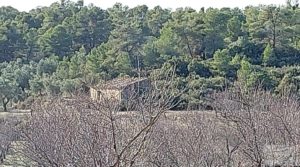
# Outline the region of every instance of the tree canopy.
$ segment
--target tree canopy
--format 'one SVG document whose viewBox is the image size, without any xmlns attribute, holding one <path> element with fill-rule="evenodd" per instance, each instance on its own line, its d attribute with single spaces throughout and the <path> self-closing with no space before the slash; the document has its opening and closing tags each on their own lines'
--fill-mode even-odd
<svg viewBox="0 0 300 167">
<path fill-rule="evenodd" d="M 119 3 L 105 10 L 91 4 L 86 6 L 83 0 L 77 2 L 63 1 L 54 3 L 47 7 L 35 8 L 28 12 L 21 12 L 11 7 L 0 7 L 0 99 L 5 109 L 10 100 L 21 101 L 30 96 L 57 95 L 70 95 L 85 86 L 112 79 L 122 75 L 137 76 L 150 76 L 157 70 L 175 69 L 179 89 L 187 90 L 181 99 L 186 103 L 185 107 L 190 107 L 202 105 L 204 95 L 213 91 L 223 89 L 237 81 L 244 84 L 245 88 L 261 85 L 260 86 L 274 92 L 279 92 L 290 87 L 298 91 L 297 81 L 300 76 L 299 68 L 300 62 L 300 8 L 288 2 L 285 6 L 264 5 L 256 6 L 249 6 L 244 9 L 232 8 L 210 8 L 197 11 L 191 8 L 181 8 L 174 10 L 164 9 L 158 6 L 151 9 L 144 5 L 130 8 Z"/>
</svg>

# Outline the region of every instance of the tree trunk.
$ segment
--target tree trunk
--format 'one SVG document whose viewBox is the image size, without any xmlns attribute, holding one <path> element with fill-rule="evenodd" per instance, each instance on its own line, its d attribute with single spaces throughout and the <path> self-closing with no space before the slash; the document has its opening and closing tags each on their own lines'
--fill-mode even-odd
<svg viewBox="0 0 300 167">
<path fill-rule="evenodd" d="M 273 40 L 272 38 L 273 42 L 273 46 L 272 44 L 273 49 L 275 49 L 276 45 L 277 40 L 276 42 L 277 38 L 276 40 L 276 25 L 274 22 L 273 27 Z"/>
<path fill-rule="evenodd" d="M 2 102 L 3 106 L 4 112 L 7 112 L 7 104 L 8 104 L 10 100 L 6 98 L 3 98 Z M 6 100 L 5 101 L 5 99 L 6 99 Z"/>
<path fill-rule="evenodd" d="M 193 55 L 193 53 L 190 46 L 189 40 L 186 34 L 184 34 L 184 35 L 186 39 L 187 45 L 189 52 L 190 56 L 193 58 L 194 58 Z"/>
</svg>

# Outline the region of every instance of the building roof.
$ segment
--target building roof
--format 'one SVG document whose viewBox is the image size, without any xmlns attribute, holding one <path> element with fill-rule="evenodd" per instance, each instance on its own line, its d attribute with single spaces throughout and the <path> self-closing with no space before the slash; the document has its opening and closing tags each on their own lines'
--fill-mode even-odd
<svg viewBox="0 0 300 167">
<path fill-rule="evenodd" d="M 117 78 L 106 82 L 102 84 L 100 84 L 92 88 L 100 90 L 103 89 L 117 89 L 119 90 L 124 88 L 135 83 L 147 80 L 147 78 L 138 78 L 124 77 L 120 77 L 122 78 Z"/>
</svg>

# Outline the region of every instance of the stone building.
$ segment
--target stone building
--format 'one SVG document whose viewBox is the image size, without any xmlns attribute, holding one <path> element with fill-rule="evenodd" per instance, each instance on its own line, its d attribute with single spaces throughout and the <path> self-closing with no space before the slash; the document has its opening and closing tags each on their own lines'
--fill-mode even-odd
<svg viewBox="0 0 300 167">
<path fill-rule="evenodd" d="M 111 80 L 103 84 L 98 84 L 100 85 L 90 87 L 90 93 L 92 100 L 103 101 L 107 100 L 112 101 L 116 101 L 121 103 L 122 101 L 127 100 L 133 96 L 145 91 L 149 88 L 149 80 L 146 78 L 139 78 L 121 77 L 123 78 L 119 78 L 112 80 Z"/>
</svg>

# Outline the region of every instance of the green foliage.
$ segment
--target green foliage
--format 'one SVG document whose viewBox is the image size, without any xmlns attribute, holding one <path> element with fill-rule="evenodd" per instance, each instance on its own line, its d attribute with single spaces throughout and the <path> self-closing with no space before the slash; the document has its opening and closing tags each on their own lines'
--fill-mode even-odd
<svg viewBox="0 0 300 167">
<path fill-rule="evenodd" d="M 188 85 L 187 83 L 188 91 L 183 95 L 183 99 L 189 104 L 187 104 L 187 108 L 192 109 L 201 109 L 201 108 L 209 105 L 209 100 L 205 98 L 211 93 L 212 93 L 216 90 L 223 90 L 226 85 L 226 79 L 222 77 L 208 78 L 200 77 L 196 75 L 192 75 L 188 80 Z"/>
<path fill-rule="evenodd" d="M 61 93 L 60 88 L 60 82 L 54 78 L 52 77 L 47 77 L 43 79 L 43 84 L 44 86 L 46 91 L 44 92 L 48 95 L 52 96 L 59 95 Z"/>
<path fill-rule="evenodd" d="M 279 93 L 287 89 L 299 92 L 299 74 L 297 68 L 300 63 L 300 29 L 299 25 L 300 9 L 292 4 L 279 7 L 271 5 L 267 6 L 248 6 L 244 10 L 225 8 L 218 9 L 210 8 L 199 11 L 189 8 L 180 8 L 174 11 L 157 7 L 150 9 L 144 5 L 130 8 L 119 3 L 105 10 L 93 5 L 86 5 L 81 0 L 77 2 L 63 1 L 54 3 L 47 7 L 33 9 L 29 12 L 20 12 L 11 7 L 0 7 L 0 73 L 1 83 L 0 98 L 2 104 L 6 104 L 10 101 L 20 101 L 30 96 L 60 95 L 71 96 L 81 88 L 121 76 L 128 75 L 133 77 L 140 76 L 154 76 L 159 70 L 162 74 L 171 71 L 176 76 L 174 85 L 177 91 L 184 91 L 183 95 L 176 100 L 182 100 L 181 107 L 198 108 L 207 104 L 203 98 L 208 94 L 238 81 L 247 89 L 258 86 Z M 167 79 L 161 74 L 158 78 L 162 80 Z"/>
<path fill-rule="evenodd" d="M 225 77 L 229 77 L 232 71 L 232 66 L 230 64 L 231 58 L 228 54 L 228 50 L 223 49 L 225 50 L 220 50 L 216 51 L 213 57 L 213 61 L 211 62 L 211 66 L 214 71 L 215 71 L 216 75 Z"/>
<path fill-rule="evenodd" d="M 255 66 L 250 64 L 247 60 L 243 59 L 241 63 L 241 67 L 238 71 L 238 80 L 242 85 L 244 88 L 245 89 L 250 89 L 254 88 L 259 87 L 270 90 L 274 90 L 277 85 L 276 78 L 276 76 L 272 76 L 271 73 L 270 73 L 261 67 L 259 66 Z"/>
<path fill-rule="evenodd" d="M 268 44 L 264 50 L 262 57 L 262 61 L 264 64 L 266 66 L 271 64 L 274 58 L 274 54 L 273 50 L 269 44 Z"/>
<path fill-rule="evenodd" d="M 61 25 L 59 25 L 46 31 L 44 35 L 40 37 L 38 43 L 39 43 L 41 47 L 43 52 L 46 53 L 57 55 L 62 57 L 68 55 L 71 51 L 71 47 L 72 43 L 70 34 L 67 33 L 66 28 Z"/>
<path fill-rule="evenodd" d="M 283 77 L 279 83 L 278 87 L 276 89 L 277 92 L 280 93 L 288 93 L 286 92 L 297 93 L 295 94 L 300 95 L 299 89 L 300 89 L 299 85 L 300 81 L 300 68 L 298 67 L 288 67 L 284 69 L 282 73 L 283 73 L 284 76 Z"/>
<path fill-rule="evenodd" d="M 17 95 L 19 95 L 20 90 L 17 84 L 13 81 L 9 80 L 9 79 L 4 77 L 0 77 L 0 98 L 2 106 L 4 111 L 7 111 L 7 105 L 12 99 L 17 98 Z"/>
<path fill-rule="evenodd" d="M 188 69 L 189 73 L 195 74 L 200 76 L 201 77 L 208 77 L 212 76 L 212 74 L 208 66 L 209 65 L 205 65 L 205 62 L 200 61 L 196 59 L 193 59 L 188 65 Z"/>
<path fill-rule="evenodd" d="M 143 58 L 143 63 L 146 69 L 151 69 L 160 68 L 162 65 L 164 61 L 159 52 L 157 47 L 158 45 L 156 41 L 158 39 L 154 38 L 150 38 L 145 44 L 143 47 L 143 53 L 144 51 Z"/>
<path fill-rule="evenodd" d="M 61 83 L 60 92 L 62 92 L 69 96 L 70 96 L 78 90 L 80 86 L 80 81 L 77 79 L 65 79 L 67 80 L 63 80 Z"/>
<path fill-rule="evenodd" d="M 44 85 L 42 79 L 38 77 L 37 77 L 33 78 L 33 79 L 29 81 L 30 88 L 30 92 L 32 95 L 36 95 L 36 96 L 40 95 L 41 96 L 44 89 Z"/>
<path fill-rule="evenodd" d="M 16 79 L 14 75 L 14 70 L 13 72 L 12 66 L 9 66 L 6 68 L 1 69 L 0 82 L 0 103 L 2 104 L 4 112 L 5 111 L 7 111 L 7 105 L 11 100 L 15 100 L 19 99 L 22 93 L 21 86 L 19 85 L 18 84 Z"/>
<path fill-rule="evenodd" d="M 51 58 L 42 59 L 37 65 L 37 73 L 38 75 L 42 75 L 46 74 L 47 75 L 51 75 L 56 71 L 58 64 L 59 64 L 58 59 L 57 57 L 49 57 Z"/>
</svg>

